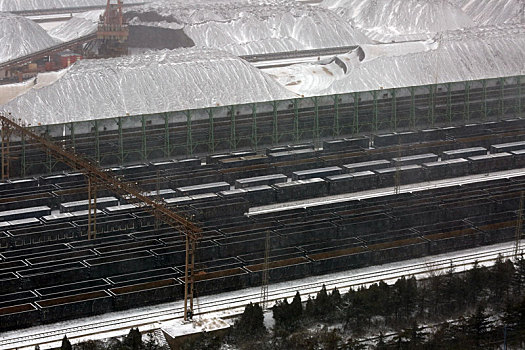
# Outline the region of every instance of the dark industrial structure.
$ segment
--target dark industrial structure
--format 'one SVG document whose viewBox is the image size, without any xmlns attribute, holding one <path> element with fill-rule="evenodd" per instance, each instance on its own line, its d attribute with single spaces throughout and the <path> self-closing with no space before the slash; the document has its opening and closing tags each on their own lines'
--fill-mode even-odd
<svg viewBox="0 0 525 350">
<path fill-rule="evenodd" d="M 519 219 L 517 214 L 525 179 L 525 133 L 521 76 L 478 82 L 470 82 L 274 102 L 142 116 L 33 127 L 28 130 L 69 150 L 73 150 L 110 170 L 120 182 L 137 184 L 150 199 L 161 198 L 166 207 L 199 223 L 202 233 L 195 253 L 195 294 L 202 295 L 355 268 L 514 240 Z M 83 173 L 70 170 L 31 137 L 12 134 L 2 138 L 4 153 L 3 168 L 9 168 L 10 180 L 0 183 L 0 328 L 6 330 L 174 300 L 183 299 L 187 245 L 184 238 L 130 197 L 116 196 L 101 185 L 97 186 L 96 237 L 87 238 L 93 223 L 89 221 L 89 184 Z M 309 199 L 310 203 L 250 214 L 251 207 Z M 325 197 L 376 189 L 365 197 L 329 200 Z M 403 186 L 442 179 L 437 185 L 404 191 Z M 470 181 L 457 182 L 454 178 L 470 176 Z"/>
</svg>

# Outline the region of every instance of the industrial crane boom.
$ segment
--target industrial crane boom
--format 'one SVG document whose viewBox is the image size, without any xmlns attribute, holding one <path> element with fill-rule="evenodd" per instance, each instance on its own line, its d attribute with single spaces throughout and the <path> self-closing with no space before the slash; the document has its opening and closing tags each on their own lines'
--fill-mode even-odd
<svg viewBox="0 0 525 350">
<path fill-rule="evenodd" d="M 185 320 L 192 317 L 193 313 L 194 269 L 194 260 L 197 241 L 200 237 L 202 230 L 192 222 L 168 208 L 166 203 L 162 198 L 152 199 L 142 193 L 140 189 L 132 183 L 122 181 L 109 170 L 104 170 L 87 159 L 41 136 L 7 116 L 0 114 L 2 141 L 2 162 L 6 161 L 4 157 L 4 152 L 9 153 L 4 142 L 4 136 L 9 135 L 13 132 L 21 136 L 35 141 L 56 158 L 72 168 L 81 172 L 93 182 L 98 183 L 114 193 L 147 210 L 157 218 L 163 221 L 181 233 L 186 240 L 185 296 Z"/>
</svg>

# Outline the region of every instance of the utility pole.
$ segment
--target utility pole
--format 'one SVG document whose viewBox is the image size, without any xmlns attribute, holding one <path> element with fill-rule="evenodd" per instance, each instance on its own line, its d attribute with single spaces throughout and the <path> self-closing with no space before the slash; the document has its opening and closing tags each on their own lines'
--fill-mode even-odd
<svg viewBox="0 0 525 350">
<path fill-rule="evenodd" d="M 518 255 L 520 250 L 520 242 L 522 235 L 523 213 L 524 197 L 524 193 L 523 190 L 520 194 L 519 211 L 518 209 L 516 225 L 515 240 L 514 255 L 515 259 L 518 259 Z"/>
<path fill-rule="evenodd" d="M 270 231 L 266 231 L 265 247 L 265 251 L 263 267 L 262 276 L 261 294 L 260 299 L 261 309 L 262 307 L 263 311 L 267 309 L 268 297 L 269 272 L 269 268 L 270 246 Z"/>
<path fill-rule="evenodd" d="M 401 156 L 401 146 L 399 142 L 398 144 L 398 148 L 397 153 L 398 161 L 396 161 L 396 169 L 394 177 L 394 194 L 399 194 L 400 192 L 401 183 L 400 164 L 399 159 Z"/>
</svg>

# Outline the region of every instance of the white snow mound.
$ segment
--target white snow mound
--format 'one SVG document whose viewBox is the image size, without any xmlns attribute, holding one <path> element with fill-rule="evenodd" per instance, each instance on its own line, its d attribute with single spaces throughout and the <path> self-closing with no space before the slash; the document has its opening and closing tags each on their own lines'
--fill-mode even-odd
<svg viewBox="0 0 525 350">
<path fill-rule="evenodd" d="M 467 14 L 479 25 L 484 25 L 505 24 L 525 22 L 525 3 L 521 0 L 464 0 L 464 4 L 462 6 L 463 11 Z"/>
<path fill-rule="evenodd" d="M 435 33 L 475 26 L 472 19 L 459 8 L 447 0 L 324 0 L 321 6 L 331 9 L 363 31 L 369 37 L 380 42 L 385 42 L 415 40 L 425 40 L 433 37 Z"/>
<path fill-rule="evenodd" d="M 99 18 L 103 11 L 101 10 L 96 10 L 78 14 L 75 14 L 72 18 L 49 31 L 49 35 L 57 39 L 65 42 L 67 41 L 71 41 L 77 38 L 88 35 L 97 31 Z"/>
<path fill-rule="evenodd" d="M 102 60 L 83 60 L 74 64 L 65 75 L 52 84 L 38 90 L 32 90 L 0 108 L 22 118 L 33 125 L 38 123 L 47 124 L 123 116 L 127 114 L 144 114 L 187 109 L 291 98 L 297 96 L 282 87 L 269 77 L 239 58 L 220 51 L 205 49 L 182 49 L 175 51 L 164 50 L 133 56 Z"/>
<path fill-rule="evenodd" d="M 56 45 L 58 41 L 50 37 L 44 29 L 34 22 L 27 18 L 7 13 L 0 13 L 0 62 L 4 62 Z"/>
<path fill-rule="evenodd" d="M 308 96 L 413 86 L 450 82 L 492 78 L 525 74 L 525 25 L 508 25 L 501 27 L 490 27 L 453 31 L 442 34 L 436 40 L 417 43 L 410 43 L 367 45 L 362 46 L 358 50 L 362 50 L 361 57 L 357 60 L 357 50 L 351 53 L 339 56 L 339 64 L 321 65 L 304 64 L 266 70 L 267 73 L 275 77 L 280 83 L 296 93 Z"/>
<path fill-rule="evenodd" d="M 199 0 L 192 2 L 177 0 L 158 0 L 143 6 L 138 6 L 127 10 L 127 16 L 131 18 L 130 24 L 183 30 L 198 46 L 210 47 L 228 51 L 236 55 L 255 54 L 355 45 L 370 42 L 367 38 L 343 19 L 327 9 L 299 4 L 292 0 L 256 0 Z"/>
</svg>

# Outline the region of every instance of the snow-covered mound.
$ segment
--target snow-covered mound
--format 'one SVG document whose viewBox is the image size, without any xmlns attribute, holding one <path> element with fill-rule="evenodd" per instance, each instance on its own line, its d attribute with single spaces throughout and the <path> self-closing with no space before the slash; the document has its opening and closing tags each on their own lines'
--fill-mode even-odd
<svg viewBox="0 0 525 350">
<path fill-rule="evenodd" d="M 67 70 L 67 69 L 61 71 L 55 72 L 51 72 L 39 73 L 36 77 L 20 83 L 8 84 L 4 84 L 0 85 L 0 105 L 8 103 L 8 102 L 32 89 L 39 89 L 49 85 L 53 83 L 63 75 Z"/>
<path fill-rule="evenodd" d="M 296 96 L 282 87 L 269 77 L 239 58 L 220 51 L 205 49 L 180 49 L 176 51 L 167 50 L 120 58 L 101 60 L 83 60 L 74 64 L 63 76 L 54 83 L 41 89 L 30 91 L 0 108 L 24 119 L 31 124 L 40 123 L 44 124 L 122 116 L 128 114 L 142 114 L 271 100 L 290 98 Z"/>
<path fill-rule="evenodd" d="M 50 37 L 44 29 L 34 22 L 24 17 L 14 15 L 7 13 L 0 13 L 0 62 L 3 62 L 32 53 L 55 45 L 58 41 Z"/>
<path fill-rule="evenodd" d="M 363 44 L 369 41 L 363 34 L 356 30 L 346 21 L 327 9 L 299 4 L 293 0 L 200 0 L 189 2 L 181 0 L 159 0 L 142 6 L 129 9 L 125 12 L 131 25 L 166 28 L 183 31 L 197 45 L 225 50 L 237 55 L 277 52 Z"/>
<path fill-rule="evenodd" d="M 470 16 L 477 24 L 482 25 L 506 24 L 513 23 L 520 23 L 521 21 L 525 21 L 525 3 L 521 0 L 463 0 L 462 8 L 464 12 Z"/>
<path fill-rule="evenodd" d="M 305 64 L 267 70 L 265 71 L 275 77 L 280 83 L 298 94 L 317 95 L 363 91 L 458 81 L 482 79 L 525 74 L 525 25 L 508 25 L 506 26 L 452 31 L 440 35 L 436 40 L 420 43 L 365 45 L 361 47 L 362 53 L 359 58 L 356 52 L 340 56 L 338 64 L 333 63 L 312 65 Z"/>
<path fill-rule="evenodd" d="M 377 41 L 384 42 L 415 40 L 424 40 L 433 37 L 435 33 L 445 31 L 475 26 L 471 18 L 458 7 L 447 0 L 324 0 L 321 6 L 331 9 L 363 31 L 369 37 Z"/>
<path fill-rule="evenodd" d="M 67 21 L 62 23 L 56 27 L 49 31 L 49 35 L 59 40 L 64 41 L 70 41 L 83 36 L 93 33 L 97 31 L 99 18 L 103 11 L 101 10 L 97 10 L 76 14 Z"/>
<path fill-rule="evenodd" d="M 0 11 L 10 12 L 11 11 L 26 11 L 50 9 L 55 9 L 76 7 L 105 6 L 108 0 L 0 0 Z M 126 0 L 125 4 L 142 3 L 149 0 Z"/>
</svg>

